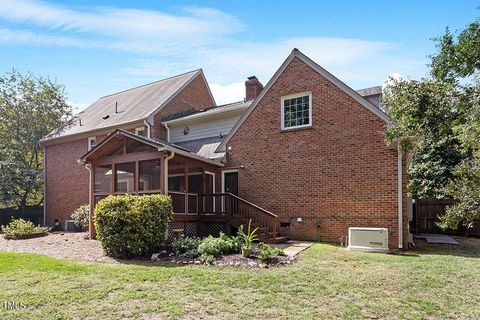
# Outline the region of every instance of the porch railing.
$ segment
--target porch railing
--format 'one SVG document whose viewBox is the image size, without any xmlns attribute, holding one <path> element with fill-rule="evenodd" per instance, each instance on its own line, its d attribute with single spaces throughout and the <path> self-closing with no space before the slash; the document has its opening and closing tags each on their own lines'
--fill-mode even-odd
<svg viewBox="0 0 480 320">
<path fill-rule="evenodd" d="M 217 193 L 213 194 L 198 194 L 198 213 L 204 215 L 212 215 L 225 214 L 230 215 L 233 219 L 237 219 L 240 224 L 247 224 L 250 220 L 255 227 L 259 227 L 261 232 L 271 235 L 272 239 L 275 240 L 277 233 L 277 215 L 274 214 L 238 196 L 231 193 Z"/>
</svg>

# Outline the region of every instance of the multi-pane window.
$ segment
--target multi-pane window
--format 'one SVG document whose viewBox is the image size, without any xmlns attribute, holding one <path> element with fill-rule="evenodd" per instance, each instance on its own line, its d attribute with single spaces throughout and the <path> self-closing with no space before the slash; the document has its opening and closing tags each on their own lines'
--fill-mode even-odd
<svg viewBox="0 0 480 320">
<path fill-rule="evenodd" d="M 287 129 L 303 127 L 311 126 L 312 119 L 311 96 L 311 92 L 307 92 L 298 94 L 282 97 L 281 101 L 282 103 L 282 118 L 281 129 Z"/>
<path fill-rule="evenodd" d="M 142 136 L 146 136 L 145 133 L 145 128 L 143 127 L 139 127 L 135 129 L 135 134 Z"/>
<path fill-rule="evenodd" d="M 88 150 L 90 150 L 94 147 L 96 146 L 96 137 L 89 137 L 88 140 Z"/>
</svg>

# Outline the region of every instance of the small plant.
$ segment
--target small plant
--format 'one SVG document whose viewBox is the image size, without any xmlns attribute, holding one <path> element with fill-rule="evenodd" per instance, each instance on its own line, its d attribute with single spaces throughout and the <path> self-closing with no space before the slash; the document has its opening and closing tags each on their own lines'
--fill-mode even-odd
<svg viewBox="0 0 480 320">
<path fill-rule="evenodd" d="M 198 248 L 201 242 L 201 239 L 196 237 L 186 237 L 182 235 L 181 237 L 172 240 L 172 249 L 176 256 L 184 256 L 188 258 L 195 258 L 199 256 Z"/>
<path fill-rule="evenodd" d="M 234 253 L 238 253 L 241 248 L 241 240 L 237 237 L 230 237 L 223 234 L 219 234 L 221 235 L 218 237 L 209 236 L 203 239 L 198 247 L 198 253 L 200 254 L 200 258 L 203 262 L 210 263 L 218 256 L 226 254 Z"/>
<path fill-rule="evenodd" d="M 284 256 L 286 255 L 283 249 L 279 248 L 273 248 L 272 252 L 274 256 L 275 255 L 280 256 Z"/>
<path fill-rule="evenodd" d="M 257 234 L 259 227 L 255 228 L 252 232 L 251 227 L 251 221 L 250 219 L 247 230 L 248 231 L 244 232 L 243 227 L 243 225 L 241 225 L 238 231 L 238 236 L 242 241 L 243 242 L 242 249 L 242 254 L 244 257 L 248 257 L 251 255 L 252 251 L 252 246 L 254 242 L 259 240 Z"/>
<path fill-rule="evenodd" d="M 257 248 L 259 259 L 263 261 L 267 261 L 273 257 L 271 256 L 281 256 L 285 255 L 284 250 L 279 248 L 273 248 L 266 244 L 262 243 L 260 243 Z"/>
<path fill-rule="evenodd" d="M 84 231 L 88 230 L 89 226 L 89 205 L 87 204 L 83 204 L 85 205 L 82 205 L 76 209 L 74 211 L 71 216 L 71 217 L 74 221 L 75 225 L 80 228 L 83 232 Z"/>
<path fill-rule="evenodd" d="M 7 226 L 2 226 L 2 230 L 5 234 L 5 237 L 10 238 L 15 238 L 19 239 L 28 237 L 34 235 L 44 235 L 48 230 L 48 228 L 36 226 L 31 222 L 23 219 L 15 219 L 10 222 Z"/>
</svg>

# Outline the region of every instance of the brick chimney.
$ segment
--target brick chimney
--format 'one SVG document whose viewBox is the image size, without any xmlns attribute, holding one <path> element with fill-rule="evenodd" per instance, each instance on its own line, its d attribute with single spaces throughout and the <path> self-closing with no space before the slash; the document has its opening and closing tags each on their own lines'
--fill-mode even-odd
<svg viewBox="0 0 480 320">
<path fill-rule="evenodd" d="M 264 87 L 257 78 L 256 76 L 250 76 L 246 82 L 245 80 L 246 94 L 246 101 L 250 101 L 255 99 L 260 93 L 263 89 Z"/>
</svg>

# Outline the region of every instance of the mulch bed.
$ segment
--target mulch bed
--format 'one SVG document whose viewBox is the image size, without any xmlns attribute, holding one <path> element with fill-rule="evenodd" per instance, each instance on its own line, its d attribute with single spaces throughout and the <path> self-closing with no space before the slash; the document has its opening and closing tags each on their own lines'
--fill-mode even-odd
<svg viewBox="0 0 480 320">
<path fill-rule="evenodd" d="M 11 236 L 5 235 L 4 238 L 8 240 L 19 240 L 30 239 L 34 238 L 43 237 L 48 235 L 48 232 L 38 232 L 40 233 L 36 233 L 19 236 Z"/>
<path fill-rule="evenodd" d="M 289 256 L 275 256 L 267 261 L 262 261 L 256 257 L 246 258 L 239 254 L 232 254 L 218 257 L 213 263 L 207 265 L 218 266 L 230 266 L 242 268 L 268 268 L 289 265 L 295 261 L 295 257 Z M 199 265 L 204 263 L 198 259 L 194 259 L 180 256 L 168 255 L 164 251 L 163 254 L 153 255 L 151 260 L 156 263 L 185 265 L 192 264 Z"/>
</svg>

